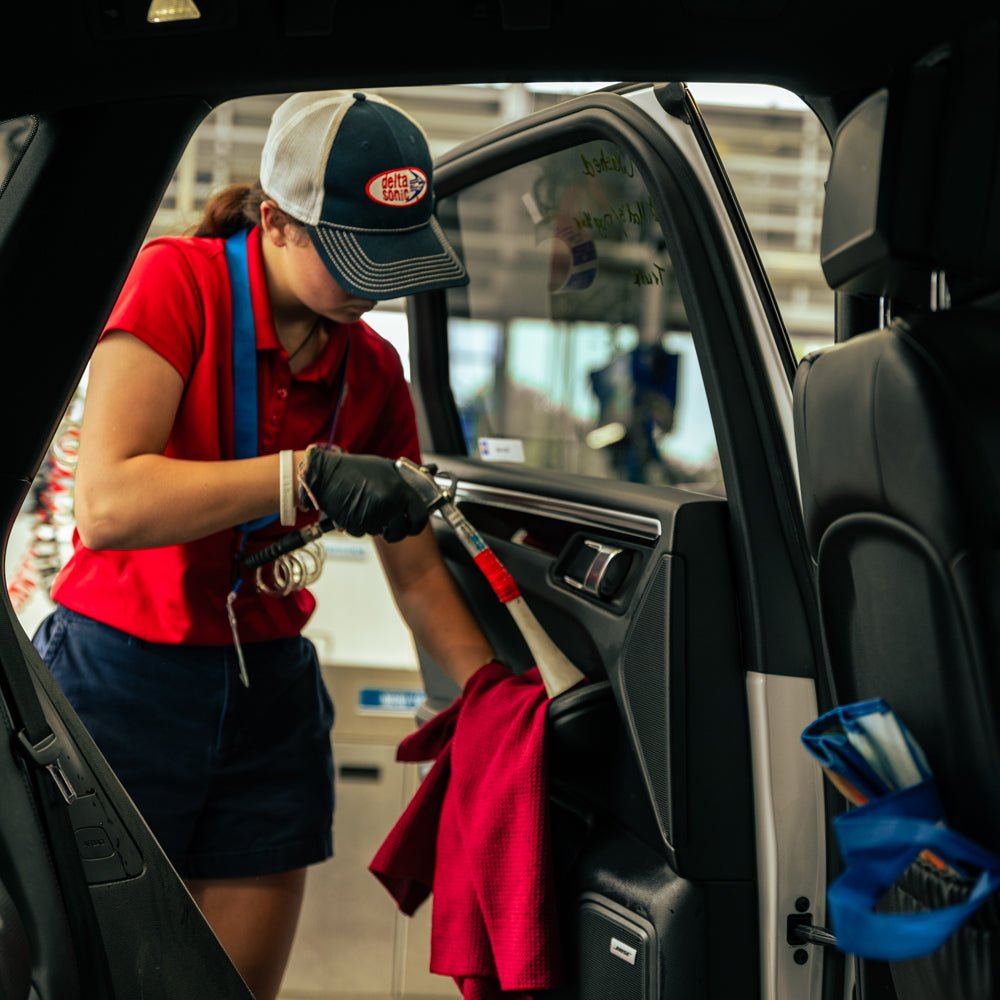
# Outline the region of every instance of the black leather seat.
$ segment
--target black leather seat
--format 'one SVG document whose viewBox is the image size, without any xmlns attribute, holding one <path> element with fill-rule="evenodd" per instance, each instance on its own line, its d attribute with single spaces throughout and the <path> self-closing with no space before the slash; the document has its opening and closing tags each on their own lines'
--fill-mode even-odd
<svg viewBox="0 0 1000 1000">
<path fill-rule="evenodd" d="M 839 703 L 884 696 L 928 754 L 951 825 L 985 845 L 1000 845 L 1000 377 L 1000 314 L 963 308 L 904 320 L 807 357 L 800 366 L 795 385 L 796 431 L 808 539 L 816 565 L 823 629 Z"/>
<path fill-rule="evenodd" d="M 908 80 L 863 102 L 837 133 L 828 181 L 822 244 L 824 269 L 830 286 L 881 301 L 889 317 L 883 326 L 806 356 L 794 382 L 794 418 L 805 526 L 812 554 L 834 700 L 841 703 L 884 697 L 926 751 L 951 827 L 1000 854 L 1000 310 L 991 298 L 1000 287 L 1000 187 L 996 179 L 1000 51 L 996 29 L 920 66 Z M 892 976 L 899 999 L 1000 996 L 1000 931 L 993 899 L 975 921 L 936 955 L 892 966 Z M 923 900 L 907 896 L 910 909 L 932 908 L 952 900 L 953 887 L 922 885 Z M 940 130 L 954 130 L 960 120 L 965 131 L 961 142 L 939 143 Z"/>
</svg>

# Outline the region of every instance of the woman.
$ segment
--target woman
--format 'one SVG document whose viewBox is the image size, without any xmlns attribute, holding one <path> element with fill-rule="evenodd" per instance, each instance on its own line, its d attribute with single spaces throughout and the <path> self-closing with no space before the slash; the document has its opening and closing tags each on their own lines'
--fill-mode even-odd
<svg viewBox="0 0 1000 1000">
<path fill-rule="evenodd" d="M 423 504 L 395 470 L 396 457 L 421 460 L 413 409 L 398 356 L 361 318 L 379 300 L 467 282 L 466 274 L 433 217 L 430 155 L 421 128 L 399 109 L 374 95 L 327 93 L 294 95 L 276 110 L 263 147 L 259 185 L 229 187 L 210 202 L 195 236 L 152 239 L 140 252 L 92 357 L 76 475 L 74 552 L 51 589 L 57 607 L 35 634 L 37 648 L 149 824 L 256 998 L 275 997 L 287 962 L 303 895 L 306 868 L 332 854 L 333 775 L 329 735 L 334 715 L 311 642 L 300 634 L 316 604 L 307 589 L 282 587 L 277 572 L 247 572 L 244 557 L 324 515 L 355 535 L 372 534 L 398 606 L 419 643 L 461 687 L 494 653 L 470 614 L 439 555 Z"/>
</svg>

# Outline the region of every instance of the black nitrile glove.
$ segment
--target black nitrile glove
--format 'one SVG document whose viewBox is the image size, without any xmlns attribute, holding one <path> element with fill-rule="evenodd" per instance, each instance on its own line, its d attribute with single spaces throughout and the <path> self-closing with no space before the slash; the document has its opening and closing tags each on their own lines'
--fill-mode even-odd
<svg viewBox="0 0 1000 1000">
<path fill-rule="evenodd" d="M 303 480 L 323 512 L 352 536 L 381 535 L 386 541 L 395 542 L 409 535 L 416 535 L 427 525 L 429 513 L 419 495 L 403 480 L 391 459 L 367 455 L 353 455 L 316 448 L 310 451 L 302 474 Z"/>
</svg>

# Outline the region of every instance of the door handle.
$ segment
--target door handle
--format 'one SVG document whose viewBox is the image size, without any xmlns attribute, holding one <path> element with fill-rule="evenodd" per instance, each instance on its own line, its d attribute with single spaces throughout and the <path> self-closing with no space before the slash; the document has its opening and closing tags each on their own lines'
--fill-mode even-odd
<svg viewBox="0 0 1000 1000">
<path fill-rule="evenodd" d="M 622 584 L 632 558 L 632 553 L 618 547 L 591 540 L 585 539 L 582 545 L 573 556 L 563 575 L 563 581 L 573 588 L 603 599 L 609 599 L 615 595 Z"/>
</svg>

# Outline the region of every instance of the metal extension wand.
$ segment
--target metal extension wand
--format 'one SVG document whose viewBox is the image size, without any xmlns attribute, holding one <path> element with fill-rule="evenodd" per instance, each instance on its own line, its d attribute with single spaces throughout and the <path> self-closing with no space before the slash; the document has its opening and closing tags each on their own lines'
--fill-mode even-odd
<svg viewBox="0 0 1000 1000">
<path fill-rule="evenodd" d="M 521 594 L 513 578 L 454 502 L 455 482 L 452 476 L 450 486 L 442 488 L 436 480 L 434 470 L 417 464 L 406 458 L 399 458 L 395 464 L 404 480 L 426 501 L 429 511 L 438 510 L 455 532 L 462 544 L 486 578 L 495 594 L 511 614 L 535 661 L 549 698 L 553 698 L 578 684 L 586 677 L 559 649 L 542 627 Z"/>
</svg>

